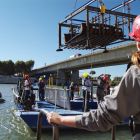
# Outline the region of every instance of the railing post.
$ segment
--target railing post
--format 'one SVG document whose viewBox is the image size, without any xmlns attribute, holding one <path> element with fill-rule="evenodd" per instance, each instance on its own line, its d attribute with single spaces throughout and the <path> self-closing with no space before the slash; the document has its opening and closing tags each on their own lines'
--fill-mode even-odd
<svg viewBox="0 0 140 140">
<path fill-rule="evenodd" d="M 37 140 L 41 140 L 41 135 L 42 133 L 41 134 L 42 130 L 41 132 L 42 126 L 42 119 L 43 115 L 46 115 L 47 111 L 43 109 L 38 110 L 40 111 L 38 116 L 37 129 Z M 59 140 L 59 130 L 58 126 L 54 125 L 52 126 L 53 132 L 53 140 Z"/>
<path fill-rule="evenodd" d="M 87 93 L 88 94 L 86 89 L 85 97 L 83 98 L 85 98 L 84 101 L 84 112 L 87 112 L 87 95 L 88 97 Z"/>
<path fill-rule="evenodd" d="M 55 125 L 54 124 L 52 130 L 53 128 L 53 140 L 59 140 L 59 128 Z"/>
<path fill-rule="evenodd" d="M 38 116 L 37 130 L 37 140 L 41 140 L 41 135 L 42 133 L 41 134 L 42 130 L 41 132 L 42 126 L 42 117 L 43 115 L 41 111 Z"/>
<path fill-rule="evenodd" d="M 115 140 L 116 134 L 116 126 L 113 126 L 111 131 L 111 135 L 112 139 L 110 140 Z"/>
</svg>

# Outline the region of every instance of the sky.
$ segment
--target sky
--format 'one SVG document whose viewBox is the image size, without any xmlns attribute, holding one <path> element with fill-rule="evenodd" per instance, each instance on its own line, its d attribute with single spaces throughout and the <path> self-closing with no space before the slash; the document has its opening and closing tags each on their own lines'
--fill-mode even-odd
<svg viewBox="0 0 140 140">
<path fill-rule="evenodd" d="M 66 16 L 74 10 L 88 1 L 89 0 L 0 0 L 0 53 L 1 51 L 0 57 L 0 61 L 11 60 L 15 62 L 19 60 L 26 61 L 30 60 L 34 60 L 35 62 L 34 68 L 38 68 L 61 61 L 68 59 L 71 55 L 79 53 L 83 54 L 87 54 L 92 51 L 86 51 L 65 49 L 64 51 L 60 52 L 55 52 L 58 47 L 58 23 L 63 20 L 64 20 Z M 97 76 L 101 73 L 110 73 L 114 76 L 122 76 L 125 71 L 127 65 L 112 67 L 107 67 L 95 69 Z M 123 0 L 103 0 L 103 1 L 108 9 L 113 7 L 123 2 Z M 132 3 L 132 8 L 131 6 L 132 12 L 130 13 L 136 14 L 140 14 L 140 0 L 136 0 L 136 1 Z"/>
</svg>

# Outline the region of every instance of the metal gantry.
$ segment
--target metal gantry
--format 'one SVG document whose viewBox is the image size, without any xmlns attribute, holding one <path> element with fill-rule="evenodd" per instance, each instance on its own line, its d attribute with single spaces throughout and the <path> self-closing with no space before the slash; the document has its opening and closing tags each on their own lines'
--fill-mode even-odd
<svg viewBox="0 0 140 140">
<path fill-rule="evenodd" d="M 136 15 L 134 15 L 130 14 L 130 8 L 128 8 L 129 12 L 128 13 L 124 13 L 116 11 L 118 9 L 122 7 L 127 6 L 129 7 L 129 4 L 135 0 L 129 0 L 111 9 L 106 9 L 104 3 L 99 7 L 90 6 L 92 5 L 90 4 L 98 0 L 92 0 L 79 8 L 73 12 L 66 16 L 65 20 L 59 23 L 59 49 L 56 51 L 60 51 L 66 48 L 69 49 L 82 49 L 80 50 L 89 49 L 95 50 L 98 49 L 106 49 L 107 46 L 112 44 L 117 43 L 124 41 L 131 40 L 129 36 L 128 35 L 128 31 L 129 33 L 132 26 L 132 23 Z M 84 19 L 82 18 L 85 17 Z M 126 28 L 127 25 L 127 30 Z"/>
</svg>

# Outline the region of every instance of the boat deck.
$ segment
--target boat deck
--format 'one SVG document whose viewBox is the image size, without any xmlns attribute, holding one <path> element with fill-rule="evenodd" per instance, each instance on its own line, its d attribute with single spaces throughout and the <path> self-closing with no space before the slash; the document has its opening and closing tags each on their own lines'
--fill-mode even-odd
<svg viewBox="0 0 140 140">
<path fill-rule="evenodd" d="M 17 111 L 14 112 L 15 115 L 22 118 L 27 125 L 32 129 L 36 130 L 37 126 L 37 124 L 39 112 L 40 109 L 45 109 L 45 110 L 50 112 L 53 111 L 59 114 L 64 116 L 75 115 L 81 115 L 83 112 L 71 110 L 68 110 L 54 105 L 45 101 L 37 101 L 36 103 L 37 107 L 33 108 L 35 109 L 31 111 L 25 111 L 23 110 L 21 105 L 16 107 L 19 107 Z M 48 122 L 45 115 L 44 114 L 42 121 L 42 128 L 45 129 L 53 127 L 48 123 Z M 61 126 L 60 127 L 61 129 Z"/>
</svg>

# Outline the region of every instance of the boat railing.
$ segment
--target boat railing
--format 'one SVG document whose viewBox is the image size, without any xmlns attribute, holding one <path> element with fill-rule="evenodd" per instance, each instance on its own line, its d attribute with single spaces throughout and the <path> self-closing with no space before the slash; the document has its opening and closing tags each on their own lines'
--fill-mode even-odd
<svg viewBox="0 0 140 140">
<path fill-rule="evenodd" d="M 18 98 L 19 96 L 17 92 L 16 88 L 12 88 L 14 96 Z"/>
<path fill-rule="evenodd" d="M 15 103 L 18 103 L 20 99 L 20 96 L 19 96 L 16 88 L 12 88 L 14 100 Z"/>
<path fill-rule="evenodd" d="M 116 126 L 113 126 L 111 132 L 111 140 L 115 140 L 116 138 Z"/>
<path fill-rule="evenodd" d="M 49 102 L 55 105 L 56 106 L 57 106 L 61 107 L 65 109 L 69 109 L 69 111 L 71 107 L 70 106 L 70 101 L 68 93 L 68 90 L 64 89 L 65 88 L 55 87 L 46 87 L 45 90 L 45 97 L 47 101 L 48 102 Z"/>
<path fill-rule="evenodd" d="M 56 99 L 58 100 L 62 99 L 64 100 L 63 103 L 64 101 L 63 105 L 65 109 L 67 105 L 66 104 L 67 101 L 69 101 L 68 97 L 69 98 L 67 93 L 66 93 L 68 90 L 62 88 L 58 88 L 54 87 L 54 88 L 47 87 L 46 89 L 46 93 L 48 93 L 48 99 L 53 100 L 56 106 L 57 104 Z M 37 126 L 37 140 L 41 140 L 42 130 L 42 117 L 48 113 L 48 111 L 44 109 L 40 109 L 39 112 Z M 59 140 L 59 126 L 57 125 L 52 124 L 53 134 L 53 140 Z M 116 130 L 114 125 L 112 128 L 111 135 L 111 140 L 115 140 L 115 134 Z M 18 99 L 19 95 L 17 93 L 17 89 L 15 88 L 13 88 L 13 92 L 16 100 Z M 61 97 L 63 98 L 60 98 Z"/>
<path fill-rule="evenodd" d="M 48 111 L 44 109 L 40 109 L 39 115 L 38 115 L 37 130 L 37 140 L 41 140 L 42 130 L 42 118 L 44 114 L 45 116 L 48 112 Z M 59 132 L 59 126 L 54 124 L 52 124 L 52 127 L 53 131 L 52 131 L 53 133 L 52 138 L 53 136 L 53 140 L 59 140 L 60 137 Z M 114 126 L 112 127 L 111 136 L 111 140 L 115 140 L 116 136 L 116 126 Z"/>
<path fill-rule="evenodd" d="M 37 140 L 41 140 L 42 130 L 42 118 L 44 114 L 45 116 L 48 112 L 48 111 L 44 109 L 40 109 L 40 111 L 38 117 L 37 130 Z M 59 140 L 59 129 L 57 125 L 53 125 L 52 123 L 53 134 L 52 138 L 53 136 L 53 140 Z"/>
</svg>

